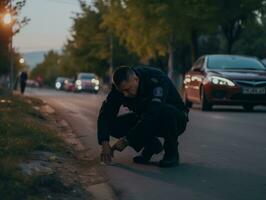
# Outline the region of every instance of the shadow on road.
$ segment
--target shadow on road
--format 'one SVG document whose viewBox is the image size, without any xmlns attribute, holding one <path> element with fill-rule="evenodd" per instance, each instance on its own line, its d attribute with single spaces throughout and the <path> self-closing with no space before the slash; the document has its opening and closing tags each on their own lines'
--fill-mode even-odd
<svg viewBox="0 0 266 200">
<path fill-rule="evenodd" d="M 157 172 L 147 172 L 145 168 L 145 170 L 138 169 L 127 165 L 119 164 L 115 164 L 114 166 L 132 173 L 153 179 L 157 181 L 165 182 L 169 184 L 174 184 L 179 188 L 183 188 L 199 193 L 207 194 L 210 196 L 216 197 L 218 199 L 235 200 L 239 199 L 244 200 L 244 199 L 251 200 L 249 199 L 263 200 L 266 196 L 266 177 L 255 174 L 248 173 L 244 171 L 233 169 L 213 168 L 198 164 L 191 164 L 183 163 L 178 167 L 167 169 L 161 169 Z M 260 191 L 265 191 L 264 194 Z"/>
</svg>

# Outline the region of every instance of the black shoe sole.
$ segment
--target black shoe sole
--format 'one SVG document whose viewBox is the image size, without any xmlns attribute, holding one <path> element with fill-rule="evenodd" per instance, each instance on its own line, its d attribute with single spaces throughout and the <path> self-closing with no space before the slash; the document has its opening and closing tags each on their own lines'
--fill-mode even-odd
<svg viewBox="0 0 266 200">
<path fill-rule="evenodd" d="M 179 161 L 174 161 L 166 163 L 162 161 L 159 162 L 159 167 L 164 168 L 176 167 L 179 166 Z"/>
<path fill-rule="evenodd" d="M 133 160 L 134 163 L 139 164 L 148 164 L 150 160 L 151 159 L 147 160 L 136 160 L 138 159 L 135 159 L 139 157 L 134 157 Z"/>
</svg>

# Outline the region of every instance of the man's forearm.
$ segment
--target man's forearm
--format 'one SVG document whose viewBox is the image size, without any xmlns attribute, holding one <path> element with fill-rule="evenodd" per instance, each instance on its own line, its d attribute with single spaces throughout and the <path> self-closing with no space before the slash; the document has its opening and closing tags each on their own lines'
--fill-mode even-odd
<svg viewBox="0 0 266 200">
<path fill-rule="evenodd" d="M 102 146 L 109 145 L 109 141 L 103 141 L 101 142 Z"/>
</svg>

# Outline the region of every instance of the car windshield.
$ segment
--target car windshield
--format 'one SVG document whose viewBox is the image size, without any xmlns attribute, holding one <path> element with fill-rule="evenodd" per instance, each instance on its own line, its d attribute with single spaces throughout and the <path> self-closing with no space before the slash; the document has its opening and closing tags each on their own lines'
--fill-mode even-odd
<svg viewBox="0 0 266 200">
<path fill-rule="evenodd" d="M 59 77 L 55 80 L 58 82 L 61 82 L 65 80 L 67 78 Z"/>
<path fill-rule="evenodd" d="M 95 76 L 94 74 L 81 74 L 79 78 L 79 79 L 84 80 L 90 80 L 96 77 Z"/>
<path fill-rule="evenodd" d="M 238 56 L 220 56 L 216 55 L 218 56 L 209 56 L 208 61 L 207 67 L 210 69 L 232 69 L 239 70 L 237 69 L 256 70 L 266 70 L 265 66 L 260 62 L 257 59 L 253 58 Z"/>
</svg>

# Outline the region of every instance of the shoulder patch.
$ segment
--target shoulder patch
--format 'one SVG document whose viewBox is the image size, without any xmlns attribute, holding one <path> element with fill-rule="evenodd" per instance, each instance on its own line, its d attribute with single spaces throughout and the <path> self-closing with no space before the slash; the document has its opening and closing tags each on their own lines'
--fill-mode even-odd
<svg viewBox="0 0 266 200">
<path fill-rule="evenodd" d="M 151 81 L 156 84 L 159 82 L 158 79 L 154 78 L 151 78 Z"/>
<path fill-rule="evenodd" d="M 153 89 L 153 96 L 158 97 L 162 97 L 163 95 L 163 88 L 161 87 L 157 87 Z"/>
</svg>

